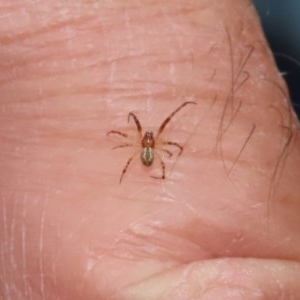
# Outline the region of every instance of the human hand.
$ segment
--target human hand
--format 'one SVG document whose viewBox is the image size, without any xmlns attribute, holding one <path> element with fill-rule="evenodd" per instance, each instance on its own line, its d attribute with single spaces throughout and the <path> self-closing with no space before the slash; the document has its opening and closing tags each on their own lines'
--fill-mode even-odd
<svg viewBox="0 0 300 300">
<path fill-rule="evenodd" d="M 299 279 L 300 239 L 299 231 L 300 175 L 299 125 L 291 110 L 284 84 L 274 64 L 251 3 L 247 1 L 142 1 L 106 1 L 92 2 L 66 1 L 18 2 L 14 0 L 0 6 L 1 20 L 1 70 L 0 163 L 2 174 L 0 182 L 1 226 L 0 299 L 128 299 L 132 300 L 167 299 L 300 299 Z M 118 181 L 126 162 L 135 150 L 128 148 L 112 150 L 118 143 L 105 135 L 109 130 L 120 130 L 131 135 L 137 134 L 133 123 L 127 124 L 127 115 L 132 110 L 139 118 L 144 130 L 156 130 L 164 119 L 184 101 L 196 101 L 198 106 L 187 107 L 174 117 L 164 132 L 164 137 L 180 143 L 184 148 L 182 155 L 164 159 L 166 167 L 166 180 L 158 180 L 150 177 L 161 173 L 159 161 L 147 169 L 137 157 L 127 170 L 121 186 Z"/>
</svg>

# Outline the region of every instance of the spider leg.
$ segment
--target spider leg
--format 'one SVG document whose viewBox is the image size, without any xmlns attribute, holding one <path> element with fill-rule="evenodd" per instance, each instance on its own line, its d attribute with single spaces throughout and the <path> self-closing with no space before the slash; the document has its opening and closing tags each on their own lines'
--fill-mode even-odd
<svg viewBox="0 0 300 300">
<path fill-rule="evenodd" d="M 163 131 L 164 130 L 166 126 L 177 112 L 179 111 L 184 107 L 189 104 L 195 104 L 196 106 L 196 102 L 191 101 L 187 101 L 182 104 L 167 117 L 163 122 L 159 128 L 155 138 L 157 139 Z"/>
<path fill-rule="evenodd" d="M 183 151 L 183 147 L 179 144 L 175 142 L 169 141 L 164 141 L 163 144 L 165 145 L 169 145 L 177 147 L 179 149 L 179 153 L 178 156 L 179 156 L 181 155 Z"/>
<path fill-rule="evenodd" d="M 128 135 L 119 131 L 113 130 L 112 130 L 108 132 L 107 131 L 106 135 L 115 134 L 125 137 L 128 137 Z"/>
<path fill-rule="evenodd" d="M 159 155 L 157 155 L 160 161 L 162 169 L 162 176 L 153 176 L 151 175 L 152 178 L 159 179 L 165 179 L 165 165 L 162 159 Z"/>
<path fill-rule="evenodd" d="M 128 159 L 126 164 L 122 171 L 119 182 L 119 184 L 121 184 L 123 177 L 125 174 L 129 166 L 132 161 L 136 156 L 139 152 L 140 154 L 140 150 L 138 150 L 134 152 L 132 156 Z M 124 146 L 125 148 L 125 143 Z M 120 146 L 122 146 L 121 144 Z"/>
<path fill-rule="evenodd" d="M 123 177 L 127 170 L 127 169 L 132 161 L 135 155 L 134 155 L 130 157 L 127 162 L 125 166 L 122 171 L 119 182 L 119 184 L 121 184 Z"/>
<path fill-rule="evenodd" d="M 134 145 L 131 144 L 123 144 L 116 146 L 112 148 L 113 150 L 119 148 L 130 147 Z"/>
<path fill-rule="evenodd" d="M 134 113 L 130 112 L 128 115 L 128 122 L 130 121 L 130 117 L 132 117 L 136 125 L 137 129 L 137 130 L 141 139 L 142 139 L 142 128 L 140 123 L 138 119 Z"/>
</svg>

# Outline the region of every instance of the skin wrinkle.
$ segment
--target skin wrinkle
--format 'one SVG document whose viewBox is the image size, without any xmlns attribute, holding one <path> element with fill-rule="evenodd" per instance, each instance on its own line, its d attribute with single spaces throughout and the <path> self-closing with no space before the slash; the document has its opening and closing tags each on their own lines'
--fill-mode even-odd
<svg viewBox="0 0 300 300">
<path fill-rule="evenodd" d="M 38 246 L 39 254 L 39 263 L 40 283 L 40 287 L 41 295 L 42 299 L 46 299 L 45 292 L 45 284 L 44 280 L 45 274 L 43 259 L 44 259 L 44 237 L 45 231 L 44 233 L 45 219 L 46 211 L 45 211 L 47 199 L 45 199 L 43 205 L 42 209 L 40 222 L 39 227 L 40 227 L 39 238 L 39 248 Z"/>
<path fill-rule="evenodd" d="M 101 226 L 97 227 L 97 233 L 90 234 L 90 230 L 93 230 L 92 226 L 83 226 L 83 222 L 78 222 L 78 220 L 70 220 L 71 224 L 69 229 L 71 231 L 71 240 L 65 247 L 69 247 L 67 250 L 81 246 L 81 241 L 76 240 L 79 231 L 82 235 L 89 235 L 84 241 L 85 243 L 89 243 L 90 240 L 94 241 L 94 245 L 103 239 L 101 231 L 117 225 L 109 222 L 103 224 L 101 223 L 106 217 L 104 207 L 110 205 L 106 203 L 106 196 L 108 194 L 112 195 L 107 199 L 113 203 L 117 197 L 122 198 L 122 192 L 113 186 L 112 189 L 116 189 L 116 191 L 109 190 L 103 193 L 105 196 L 99 197 L 96 193 L 90 197 L 89 193 L 93 186 L 97 186 L 97 189 L 105 189 L 105 183 L 113 184 L 119 174 L 117 171 L 122 166 L 122 162 L 127 154 L 114 155 L 110 150 L 108 141 L 101 137 L 101 131 L 112 128 L 119 115 L 122 120 L 125 114 L 127 114 L 131 107 L 138 111 L 141 111 L 142 117 L 149 124 L 155 126 L 158 124 L 165 111 L 176 103 L 167 103 L 170 99 L 170 88 L 175 96 L 178 91 L 189 85 L 192 87 L 188 89 L 188 96 L 194 92 L 191 90 L 199 83 L 199 90 L 206 86 L 206 81 L 202 82 L 204 74 L 207 75 L 207 71 L 197 73 L 197 68 L 201 68 L 200 59 L 207 56 L 200 55 L 196 59 L 190 57 L 188 61 L 188 51 L 183 54 L 178 60 L 176 58 L 175 55 L 179 54 L 175 51 L 170 51 L 172 57 L 158 57 L 157 50 L 151 43 L 150 46 L 155 48 L 148 50 L 149 53 L 141 51 L 136 51 L 127 56 L 130 68 L 136 70 L 136 66 L 142 65 L 146 70 L 141 70 L 139 74 L 139 69 L 134 75 L 130 73 L 127 79 L 122 69 L 126 67 L 126 54 L 122 48 L 120 52 L 123 55 L 121 60 L 114 60 L 114 80 L 110 82 L 117 83 L 114 87 L 105 86 L 104 80 L 111 80 L 112 66 L 108 63 L 105 65 L 103 56 L 104 53 L 101 53 L 101 47 L 96 45 L 91 51 L 92 53 L 86 52 L 90 58 L 92 57 L 91 69 L 89 63 L 84 60 L 84 52 L 78 53 L 77 60 L 76 55 L 73 56 L 75 59 L 70 65 L 67 61 L 67 71 L 68 67 L 73 71 L 77 66 L 78 73 L 73 73 L 66 82 L 62 82 L 56 87 L 56 82 L 50 83 L 48 89 L 43 87 L 44 82 L 35 83 L 44 89 L 44 105 L 41 109 L 39 100 L 42 99 L 35 94 L 35 100 L 30 100 L 31 107 L 28 105 L 28 109 L 32 108 L 42 119 L 36 118 L 33 123 L 22 123 L 22 120 L 27 119 L 28 122 L 30 114 L 26 110 L 19 111 L 23 102 L 21 100 L 16 108 L 10 112 L 13 112 L 13 118 L 16 118 L 17 127 L 22 130 L 19 139 L 21 140 L 24 133 L 26 133 L 26 152 L 23 153 L 28 161 L 27 165 L 19 159 L 16 162 L 23 166 L 28 167 L 28 174 L 35 177 L 39 176 L 39 170 L 44 169 L 43 177 L 45 177 L 46 187 L 49 183 L 54 190 L 55 188 L 65 191 L 64 195 L 68 195 L 67 197 L 58 197 L 58 200 L 51 190 L 46 196 L 46 199 L 42 197 L 43 201 L 51 201 L 51 204 L 58 209 L 60 207 L 57 202 L 63 202 L 67 200 L 75 206 L 79 205 L 79 201 L 87 203 L 88 206 L 93 205 L 95 198 L 97 202 L 101 203 L 101 208 L 95 206 L 94 211 L 90 213 L 90 218 L 102 221 L 98 223 Z M 176 187 L 174 188 L 174 194 L 179 195 L 178 197 L 175 197 L 174 203 L 180 200 L 185 209 L 184 202 L 188 202 L 187 195 L 179 191 L 176 191 L 178 183 L 180 182 L 184 188 L 189 179 L 190 182 L 194 182 L 197 175 L 200 175 L 197 168 L 201 169 L 204 154 L 199 151 L 199 144 L 196 143 L 196 137 L 198 133 L 202 138 L 200 147 L 201 150 L 205 149 L 206 153 L 212 148 L 206 144 L 205 134 L 201 135 L 204 131 L 200 126 L 195 130 L 193 135 L 191 135 L 184 152 L 184 157 L 178 161 L 174 174 L 168 174 L 168 181 L 162 183 L 162 185 L 148 181 L 148 173 L 139 170 L 139 173 L 136 170 L 139 168 L 132 169 L 131 176 L 126 183 L 128 189 L 127 199 L 120 199 L 129 203 L 137 199 L 142 205 L 146 198 L 149 202 L 152 200 L 151 188 L 153 192 L 153 187 L 164 188 L 165 194 L 168 194 L 172 183 Z M 45 217 L 46 210 L 51 209 L 44 203 L 34 217 L 40 221 L 38 223 L 40 243 L 39 245 L 39 266 L 41 271 L 40 284 L 38 288 L 45 291 L 45 297 L 49 295 L 51 284 L 45 276 L 48 275 L 49 264 L 51 269 L 54 265 L 52 262 L 47 262 L 52 256 L 48 255 L 46 244 L 51 234 L 48 222 L 50 221 L 55 223 L 57 220 L 61 220 L 62 217 L 53 216 L 47 212 L 47 218 Z M 162 245 L 165 249 L 168 245 L 167 241 L 172 241 L 173 237 L 179 236 L 179 239 L 182 238 L 182 245 L 185 245 L 185 240 L 189 240 L 184 236 L 184 232 L 195 227 L 195 232 L 204 223 L 188 224 L 185 219 L 188 219 L 188 214 L 183 219 L 182 215 L 170 214 L 180 230 L 175 230 L 172 232 L 172 221 L 169 225 L 167 222 L 162 222 L 163 234 L 170 235 L 165 239 L 165 245 Z M 209 101 L 203 101 L 202 91 L 196 91 L 195 94 L 199 99 L 201 106 L 198 104 L 197 109 L 202 111 L 206 109 L 208 111 L 208 117 L 220 116 L 224 99 L 219 87 L 217 100 L 215 101 L 208 96 L 204 99 Z M 133 211 L 139 209 L 133 206 L 132 211 L 123 210 L 126 218 L 129 215 L 128 219 L 119 226 L 123 229 L 130 229 L 133 220 L 136 220 L 136 216 Z M 155 234 L 159 233 L 159 226 L 154 228 L 152 238 L 153 240 L 145 238 L 145 244 L 140 245 L 139 240 L 136 242 L 140 248 L 152 242 L 156 246 L 158 244 L 159 247 L 163 241 L 163 235 L 160 241 L 160 236 L 156 237 Z M 212 76 L 212 91 L 213 85 L 215 85 L 228 75 L 225 71 L 227 66 L 231 64 L 225 64 L 218 69 L 215 76 Z M 101 272 L 97 274 L 97 268 L 101 268 L 101 263 L 109 258 L 104 255 L 96 261 L 98 264 L 87 276 L 86 280 L 92 280 L 93 276 L 97 277 L 99 281 L 102 276 Z M 190 126 L 190 120 L 184 121 L 179 119 L 175 127 L 170 130 L 170 134 L 178 135 L 177 127 L 185 126 L 187 130 L 191 130 L 193 126 Z M 232 135 L 225 135 L 230 143 L 234 132 L 249 133 L 252 127 L 250 126 L 243 128 L 243 126 L 237 131 L 233 130 L 234 125 L 241 123 L 232 123 L 229 131 Z M 79 178 L 85 178 L 86 189 L 79 187 L 71 187 L 76 190 L 71 192 L 67 188 L 66 178 L 70 181 L 75 181 L 75 184 L 81 185 Z M 202 204 L 200 205 L 190 200 L 189 207 L 196 213 L 199 209 L 205 210 L 204 196 L 196 199 Z M 248 203 L 244 199 L 233 199 L 243 203 L 236 204 L 241 210 L 241 214 L 246 210 L 248 206 L 258 205 L 263 202 L 253 203 Z M 172 88 L 172 86 L 180 83 L 180 67 L 185 63 L 189 65 L 184 69 L 183 75 L 189 74 L 188 78 L 183 79 L 182 86 Z M 101 78 L 100 75 L 95 75 L 95 79 L 88 73 L 99 68 L 101 69 L 103 66 L 105 73 Z M 250 156 L 254 141 L 251 139 L 246 148 L 248 152 L 246 150 L 241 154 L 242 157 L 244 153 L 246 160 L 248 154 Z M 197 78 L 192 83 L 189 75 L 192 63 L 196 65 L 195 73 Z M 236 172 L 241 170 L 245 166 L 239 162 L 233 170 L 233 175 L 238 176 L 242 173 Z M 32 64 L 23 64 L 24 71 L 22 72 L 32 74 L 36 69 L 32 70 Z M 96 100 L 84 99 L 89 102 L 79 104 L 75 102 L 86 96 L 101 98 Z M 46 58 L 50 59 L 50 62 L 42 67 L 46 67 L 40 70 L 41 73 L 47 74 L 51 65 L 51 55 Z M 195 234 L 199 234 L 198 239 L 195 239 L 195 245 L 201 246 L 201 240 L 203 240 L 203 233 L 196 232 Z M 162 79 L 154 72 L 158 64 L 161 71 L 166 71 Z M 245 139 L 242 140 L 240 145 L 236 147 L 235 155 L 232 155 L 234 159 L 243 147 Z M 76 48 L 77 46 L 74 38 L 74 43 L 66 41 L 66 49 L 70 52 L 70 47 Z M 142 111 L 145 107 L 143 101 L 136 103 L 139 97 L 140 99 L 146 99 L 148 111 L 144 115 Z M 64 282 L 60 282 L 61 271 L 58 270 L 58 288 L 65 289 Z M 46 179 L 51 170 L 58 178 L 53 181 Z M 208 240 L 207 248 L 211 250 L 212 254 L 218 256 L 220 253 L 215 253 L 213 250 L 218 247 L 209 244 Z M 141 209 L 142 216 L 146 211 L 156 211 L 156 209 L 150 206 Z M 87 25 L 83 23 L 85 30 L 91 26 L 92 31 L 94 29 L 96 32 L 96 22 Z M 97 59 L 94 60 L 93 55 L 98 49 L 100 53 L 97 54 L 101 57 L 101 63 L 98 63 Z M 116 164 L 109 169 L 105 166 L 106 157 L 110 159 L 111 165 Z M 43 152 L 51 146 L 55 152 L 55 155 Z M 38 292 L 38 289 L 32 293 L 37 300 L 42 295 Z M 177 39 L 174 48 L 180 43 L 184 45 L 184 38 Z M 75 142 L 77 140 L 81 144 L 82 153 L 78 153 L 78 147 Z M 238 111 L 236 122 L 240 121 L 242 114 L 245 112 Z M 136 97 L 131 97 L 133 88 L 137 85 Z M 139 249 L 130 249 L 135 255 L 140 256 Z M 121 108 L 124 107 L 124 103 L 128 100 L 128 107 L 122 113 Z M 239 90 L 239 93 L 247 91 L 246 84 Z M 78 216 L 87 214 L 85 207 L 81 207 L 82 212 Z M 148 80 L 153 70 L 155 80 L 151 81 Z M 114 236 L 120 231 L 120 229 L 111 229 Z M 44 188 L 40 180 L 41 186 L 35 192 L 42 192 Z M 224 198 L 231 199 L 233 197 L 225 192 Z M 90 156 L 90 160 L 83 161 L 82 156 Z M 64 268 L 67 264 L 63 258 L 60 262 Z M 29 133 L 27 137 L 27 130 L 32 128 L 37 131 Z M 172 63 L 173 60 L 180 61 L 178 67 Z M 151 13 L 156 16 L 160 15 L 149 11 L 149 18 L 147 20 L 149 23 Z M 160 87 L 151 92 L 151 87 L 156 85 Z M 129 41 L 126 45 L 131 47 L 136 44 Z M 73 261 L 81 263 L 80 255 Z M 121 29 L 118 27 L 115 31 L 110 31 L 109 34 L 118 32 Z M 204 50 L 200 50 L 204 52 L 211 48 L 203 45 Z M 214 218 L 208 219 L 209 225 L 214 225 L 212 221 Z M 32 87 L 29 86 L 25 87 L 27 94 Z M 209 129 L 215 134 L 217 132 L 215 127 Z M 197 155 L 191 151 L 192 147 L 198 151 Z M 68 31 L 63 32 L 63 36 L 69 37 Z M 32 157 L 38 161 L 38 164 L 32 163 Z M 237 217 L 237 223 L 243 219 L 243 216 Z M 51 97 L 51 93 L 59 95 L 57 98 Z M 222 169 L 221 163 L 214 171 Z M 144 218 L 140 225 L 147 225 Z M 169 73 L 170 67 L 173 66 L 174 72 Z M 199 165 L 196 164 L 190 168 L 190 164 L 193 165 L 197 159 Z M 60 225 L 62 230 L 63 226 L 66 226 L 62 220 Z M 155 271 L 150 271 L 147 275 L 155 274 Z M 215 195 L 211 198 L 214 201 L 218 199 Z M 91 245 L 85 245 L 86 249 L 92 248 Z M 26 100 L 26 94 L 19 96 Z M 97 121 L 97 115 L 104 119 Z M 85 145 L 88 140 L 91 139 L 88 147 Z M 139 35 L 131 35 L 131 38 L 139 37 Z M 230 153 L 230 145 L 225 150 Z M 215 33 L 217 35 L 225 31 L 223 30 Z M 57 60 L 56 56 L 52 56 L 53 61 Z M 63 75 L 56 80 L 62 81 Z M 57 234 L 59 229 L 55 229 L 54 235 Z M 159 267 L 158 270 L 163 270 L 165 266 Z M 193 43 L 187 45 L 187 48 L 193 46 Z M 124 95 L 126 96 L 124 101 L 120 102 Z M 71 99 L 72 104 L 69 104 L 67 99 Z M 75 76 L 83 75 L 83 78 L 78 78 Z M 203 63 L 203 69 L 206 68 L 206 63 Z M 130 30 L 134 30 L 134 22 Z M 168 80 L 172 80 L 172 84 L 168 84 Z M 252 125 L 252 122 L 248 121 L 247 125 Z M 150 52 L 153 50 L 154 55 L 152 57 Z M 56 70 L 58 75 L 60 72 L 59 68 Z M 76 99 L 76 93 L 81 93 Z M 172 248 L 167 249 L 172 254 Z M 251 80 L 246 81 L 250 86 Z M 207 176 L 210 176 L 212 173 L 207 172 Z M 213 102 L 215 106 L 210 110 Z M 29 152 L 31 151 L 31 158 L 29 159 Z M 195 198 L 196 194 L 189 194 Z M 233 219 L 234 214 L 228 216 Z M 58 243 L 58 247 L 62 247 L 62 244 Z M 55 257 L 55 250 L 51 254 Z M 97 149 L 92 149 L 93 146 L 97 146 Z M 225 184 L 216 187 L 225 187 Z M 145 185 L 143 190 L 140 187 L 142 185 Z M 224 200 L 224 205 L 227 204 L 227 200 Z M 170 45 L 168 42 L 162 46 Z M 229 237 L 225 242 L 231 241 Z M 30 251 L 30 244 L 28 244 L 28 250 Z M 221 223 L 217 224 L 222 229 Z M 121 253 L 123 249 L 121 248 L 118 249 Z M 176 18 L 176 15 L 172 15 L 172 18 Z M 139 38 L 137 38 L 137 44 L 139 44 Z M 73 87 L 74 90 L 71 91 L 68 90 Z M 257 132 L 253 134 L 257 138 Z M 33 149 L 33 145 L 39 146 Z M 61 151 L 65 151 L 61 157 Z M 36 182 L 36 178 L 30 179 Z M 220 212 L 216 210 L 216 216 Z M 82 228 L 90 228 L 85 231 Z M 16 242 L 18 236 L 14 236 Z M 110 281 L 114 281 L 113 275 Z M 116 286 L 120 283 L 116 280 Z M 62 233 L 62 239 L 64 238 L 64 233 Z M 179 204 L 178 207 L 180 211 L 181 207 Z M 114 43 L 109 46 L 114 47 Z M 113 53 L 117 57 L 118 53 Z M 174 75 L 179 77 L 174 79 Z M 105 115 L 110 113 L 110 117 Z M 185 171 L 190 170 L 190 174 Z M 33 183 L 29 188 L 33 188 Z M 121 210 L 125 207 L 117 208 Z M 229 204 L 228 211 L 231 209 Z M 10 100 L 7 96 L 7 102 Z M 154 104 L 152 100 L 156 99 Z M 74 173 L 83 173 L 79 175 Z M 58 162 L 59 157 L 62 159 Z M 53 32 L 56 36 L 57 32 Z M 214 49 L 214 53 L 218 52 Z M 159 84 L 162 80 L 163 84 Z M 205 91 L 207 96 L 209 93 Z M 117 95 L 113 95 L 115 91 Z M 7 108 L 9 104 L 5 104 Z M 209 206 L 214 204 L 206 204 Z M 95 286 L 97 283 L 95 278 Z M 229 31 L 234 34 L 234 31 Z M 101 37 L 101 32 L 98 37 Z M 130 36 L 127 36 L 127 41 Z M 254 88 L 251 86 L 248 89 Z M 95 107 L 98 110 L 95 112 Z M 97 139 L 97 142 L 92 141 Z M 38 144 L 43 144 L 43 147 Z M 189 157 L 192 161 L 189 162 Z M 72 218 L 71 213 L 69 218 Z M 17 290 L 20 287 L 16 286 Z M 47 82 L 47 75 L 45 77 Z M 192 177 L 188 179 L 187 176 Z M 219 230 L 221 234 L 223 231 Z M 144 63 L 142 60 L 145 58 Z M 122 220 L 116 219 L 121 222 Z M 178 4 L 180 9 L 180 3 Z M 63 45 L 63 39 L 61 39 Z M 120 45 L 120 49 L 123 45 Z M 214 65 L 211 68 L 214 69 Z M 63 70 L 62 66 L 59 66 Z M 181 99 L 177 99 L 179 102 Z M 187 114 L 188 118 L 190 114 Z M 87 121 L 90 118 L 90 122 Z M 96 127 L 92 129 L 90 127 Z M 211 162 L 208 165 L 210 167 Z M 74 213 L 76 217 L 79 217 Z M 24 42 L 21 40 L 20 43 Z M 21 92 L 24 90 L 20 89 Z"/>
<path fill-rule="evenodd" d="M 7 276 L 5 264 L 6 259 L 5 258 L 5 252 L 7 248 L 7 240 L 8 242 L 7 233 L 7 223 L 6 212 L 5 201 L 2 201 L 2 208 L 1 206 L 2 215 L 3 231 L 3 241 L 1 244 L 1 261 L 0 270 L 2 274 L 2 276 L 0 276 L 0 280 L 1 278 L 3 288 L 6 294 L 8 295 L 8 286 L 4 279 L 2 278 L 7 278 Z"/>
<path fill-rule="evenodd" d="M 28 197 L 25 193 L 23 201 L 22 214 L 22 228 L 21 226 L 22 234 L 22 259 L 23 287 L 25 291 L 25 297 L 29 296 L 29 300 L 30 299 L 32 298 L 31 293 L 31 289 L 29 285 L 27 283 L 28 276 L 29 276 L 27 268 L 27 258 L 26 243 L 26 239 L 27 233 L 25 221 L 27 217 L 27 210 L 26 206 L 27 206 Z"/>
<path fill-rule="evenodd" d="M 175 263 L 181 262 L 182 263 L 186 262 L 184 251 L 172 251 L 165 246 L 165 240 L 172 238 L 174 247 L 177 243 L 179 247 L 183 242 L 187 248 L 192 249 L 195 253 L 195 257 L 204 251 L 198 244 L 186 237 L 184 237 L 179 234 L 168 229 L 164 231 L 159 229 L 162 227 L 149 224 L 149 226 L 141 225 L 142 227 L 136 232 L 133 227 L 127 234 L 122 234 L 119 239 L 108 252 L 109 253 L 121 257 L 131 258 L 133 260 L 140 260 L 148 257 L 164 262 L 169 261 Z"/>
<path fill-rule="evenodd" d="M 16 232 L 15 227 L 16 229 L 16 219 L 14 218 L 13 217 L 10 225 L 9 236 L 10 234 L 9 243 L 9 252 L 11 253 L 10 258 L 10 265 L 12 269 L 16 271 L 18 267 L 17 262 L 17 260 L 15 256 L 15 244 L 16 235 L 15 237 Z M 13 200 L 13 215 L 15 214 L 16 208 L 16 202 L 17 201 Z"/>
<path fill-rule="evenodd" d="M 134 260 L 134 255 L 136 256 L 136 259 L 140 259 L 141 255 L 146 258 L 147 254 L 152 256 L 150 249 L 157 248 L 156 252 L 154 252 L 156 257 L 160 257 L 162 261 L 168 259 L 163 253 L 170 250 L 164 248 L 162 242 L 168 239 L 172 240 L 173 246 L 175 242 L 174 236 L 175 237 L 179 238 L 178 244 L 185 244 L 187 249 L 191 246 L 195 247 L 195 253 L 199 253 L 192 259 L 196 261 L 198 256 L 209 257 L 209 253 L 211 252 L 202 245 L 200 246 L 195 239 L 195 237 L 184 236 L 184 232 L 178 231 L 166 224 L 162 224 L 159 226 L 149 223 L 144 219 L 133 225 L 140 228 L 137 233 L 135 230 L 129 230 L 128 234 L 121 233 L 117 243 L 108 251 L 120 251 L 116 249 L 122 248 L 122 253 L 125 251 L 134 251 L 135 255 L 129 254 Z M 178 254 L 172 258 L 171 252 L 168 258 L 176 261 L 187 262 L 184 253 Z M 194 215 L 191 215 L 188 219 L 192 220 L 196 218 L 200 220 L 199 212 L 193 212 Z M 202 220 L 202 224 L 197 227 L 206 227 L 212 229 L 212 224 L 210 223 L 204 224 Z M 135 246 L 134 248 L 126 247 L 127 242 L 131 247 Z M 231 234 L 223 232 L 222 235 Z M 241 241 L 244 239 L 240 237 L 239 240 Z M 158 244 L 161 246 L 157 249 Z M 147 228 L 151 228 L 150 232 Z M 234 236 L 235 243 L 237 241 Z M 151 246 L 149 249 L 149 242 Z M 230 255 L 229 251 L 228 255 Z"/>
</svg>

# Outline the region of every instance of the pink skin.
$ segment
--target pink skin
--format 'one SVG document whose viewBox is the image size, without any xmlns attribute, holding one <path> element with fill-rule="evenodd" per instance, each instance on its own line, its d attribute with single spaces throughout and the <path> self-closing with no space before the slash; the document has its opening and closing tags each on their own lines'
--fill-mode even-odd
<svg viewBox="0 0 300 300">
<path fill-rule="evenodd" d="M 248 1 L 177 0 L 173 1 L 11 1 L 0 4 L 1 77 L 0 82 L 0 163 L 1 171 L 0 186 L 0 299 L 37 299 L 126 299 L 134 300 L 195 299 L 300 299 L 300 217 L 300 163 L 299 126 L 288 104 L 284 84 L 274 65 L 253 8 Z M 117 143 L 129 141 L 121 136 L 116 139 L 105 134 L 112 129 L 126 132 L 134 144 L 141 145 L 134 123 L 126 124 L 128 112 L 133 111 L 138 117 L 145 131 L 156 131 L 163 120 L 184 101 L 196 101 L 198 106 L 188 106 L 178 113 L 167 126 L 160 138 L 180 143 L 185 148 L 179 158 L 169 159 L 161 153 L 166 165 L 166 180 L 151 178 L 160 175 L 160 166 L 158 158 L 149 169 L 140 163 L 140 146 L 111 150 Z M 128 158 L 136 151 L 136 155 L 119 186 L 120 174 Z"/>
</svg>

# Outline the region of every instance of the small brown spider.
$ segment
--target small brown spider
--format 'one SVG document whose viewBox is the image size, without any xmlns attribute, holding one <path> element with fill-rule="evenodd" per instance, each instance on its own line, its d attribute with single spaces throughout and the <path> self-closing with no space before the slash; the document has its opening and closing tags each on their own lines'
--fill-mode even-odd
<svg viewBox="0 0 300 300">
<path fill-rule="evenodd" d="M 173 154 L 172 152 L 164 148 L 160 148 L 156 147 L 156 142 L 162 133 L 166 126 L 177 112 L 187 105 L 190 104 L 197 104 L 192 101 L 187 101 L 183 103 L 175 110 L 164 120 L 160 126 L 156 135 L 154 137 L 153 132 L 146 131 L 144 135 L 142 133 L 142 127 L 138 119 L 134 113 L 130 112 L 128 115 L 128 123 L 131 117 L 135 122 L 141 143 L 142 150 L 141 153 L 141 160 L 143 164 L 148 167 L 152 165 L 154 160 L 154 150 L 157 149 L 162 151 L 166 153 L 170 158 Z M 178 156 L 180 156 L 183 150 L 182 146 L 175 142 L 162 140 L 161 145 L 168 145 L 177 147 L 179 150 Z M 135 152 L 128 160 L 125 166 L 122 171 L 119 182 L 121 184 L 123 177 L 126 172 L 128 167 L 135 156 L 139 152 Z M 157 154 L 161 164 L 162 170 L 162 176 L 150 176 L 157 179 L 165 179 L 165 165 L 160 155 Z M 116 134 L 126 138 L 128 138 L 128 134 L 118 131 L 112 130 L 107 133 L 107 135 Z M 136 146 L 133 144 L 129 143 L 125 143 L 120 145 L 113 148 L 113 149 Z"/>
</svg>

